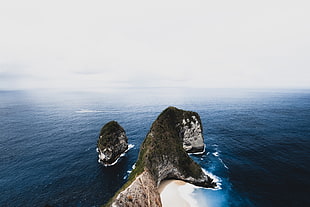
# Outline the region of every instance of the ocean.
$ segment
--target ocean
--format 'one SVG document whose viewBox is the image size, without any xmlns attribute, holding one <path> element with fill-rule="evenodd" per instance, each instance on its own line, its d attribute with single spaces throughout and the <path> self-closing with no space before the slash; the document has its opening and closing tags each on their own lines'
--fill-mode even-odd
<svg viewBox="0 0 310 207">
<path fill-rule="evenodd" d="M 37 206 L 63 206 L 70 207 L 99 206 L 105 203 L 125 182 L 137 158 L 140 145 L 144 139 L 152 123 L 167 106 L 175 106 L 182 109 L 195 111 L 200 114 L 203 125 L 206 150 L 203 155 L 191 155 L 191 157 L 207 171 L 217 177 L 221 190 L 197 189 L 193 194 L 200 202 L 201 206 L 215 207 L 228 206 L 236 207 L 245 206 L 310 206 L 310 90 L 224 89 L 133 89 L 104 92 L 9 91 L 0 91 L 0 207 Z M 99 163 L 96 148 L 99 131 L 104 124 L 115 119 L 126 131 L 129 141 L 134 146 L 114 167 L 105 167 Z"/>
</svg>

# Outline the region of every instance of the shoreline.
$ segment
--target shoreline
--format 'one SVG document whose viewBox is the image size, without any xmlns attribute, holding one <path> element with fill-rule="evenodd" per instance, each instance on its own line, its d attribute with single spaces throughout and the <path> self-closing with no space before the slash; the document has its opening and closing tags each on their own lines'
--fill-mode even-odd
<svg viewBox="0 0 310 207">
<path fill-rule="evenodd" d="M 198 202 L 192 195 L 192 194 L 196 187 L 193 185 L 180 180 L 165 180 L 159 185 L 158 190 L 160 194 L 162 205 L 164 207 L 173 207 L 177 206 L 184 207 L 198 207 Z"/>
<path fill-rule="evenodd" d="M 131 144 L 129 144 L 127 149 L 125 149 L 127 150 L 123 152 L 113 163 L 109 164 L 105 164 L 101 162 L 100 155 L 101 157 L 100 152 L 100 151 L 97 146 L 96 151 L 98 154 L 99 152 L 98 156 L 99 160 L 98 158 L 98 163 L 102 164 L 104 167 L 110 167 L 116 165 L 121 158 L 125 156 L 128 151 L 133 148 L 134 148 L 135 145 Z"/>
</svg>

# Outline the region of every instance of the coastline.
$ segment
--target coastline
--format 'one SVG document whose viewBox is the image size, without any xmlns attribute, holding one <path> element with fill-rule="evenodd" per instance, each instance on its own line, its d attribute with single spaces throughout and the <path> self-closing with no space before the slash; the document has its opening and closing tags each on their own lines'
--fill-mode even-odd
<svg viewBox="0 0 310 207">
<path fill-rule="evenodd" d="M 176 206 L 185 207 L 198 207 L 198 202 L 192 195 L 192 194 L 196 187 L 193 185 L 180 180 L 165 180 L 164 182 L 163 180 L 158 189 L 158 190 L 160 194 L 162 205 L 164 207 L 172 207 Z"/>
<path fill-rule="evenodd" d="M 129 143 L 127 150 L 122 153 L 112 164 L 105 164 L 101 162 L 100 155 L 98 147 L 96 148 L 96 152 L 99 153 L 98 157 L 99 159 L 98 158 L 98 163 L 103 164 L 103 166 L 108 167 L 115 166 L 113 165 L 117 164 L 120 159 L 125 156 L 127 152 L 135 146 L 136 145 L 130 144 Z"/>
</svg>

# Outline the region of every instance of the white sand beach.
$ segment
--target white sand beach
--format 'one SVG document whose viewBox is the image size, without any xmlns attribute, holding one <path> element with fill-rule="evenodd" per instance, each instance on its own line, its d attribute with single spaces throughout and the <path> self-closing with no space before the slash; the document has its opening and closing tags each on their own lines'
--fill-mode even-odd
<svg viewBox="0 0 310 207">
<path fill-rule="evenodd" d="M 192 194 L 195 188 L 195 186 L 186 182 L 178 180 L 166 180 L 161 183 L 159 187 L 159 191 L 163 207 L 176 207 L 174 206 L 183 207 L 198 207 L 198 202 L 193 198 Z"/>
</svg>

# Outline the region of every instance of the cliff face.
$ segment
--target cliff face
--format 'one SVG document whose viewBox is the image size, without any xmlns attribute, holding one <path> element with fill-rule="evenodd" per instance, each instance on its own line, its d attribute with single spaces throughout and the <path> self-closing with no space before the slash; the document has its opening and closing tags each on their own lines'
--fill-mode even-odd
<svg viewBox="0 0 310 207">
<path fill-rule="evenodd" d="M 148 171 L 144 171 L 143 173 L 136 177 L 134 181 L 124 190 L 118 194 L 114 202 L 113 201 L 112 207 L 120 206 L 133 207 L 145 206 L 150 207 L 159 207 L 163 206 L 161 204 L 160 195 L 158 191 L 156 183 L 155 183 L 153 178 L 149 172 Z"/>
<path fill-rule="evenodd" d="M 203 130 L 201 121 L 200 117 L 196 112 L 186 111 L 181 110 L 172 108 L 171 110 L 176 110 L 176 113 L 180 113 L 182 114 L 178 121 L 176 119 L 177 125 L 177 129 L 179 132 L 179 136 L 183 142 L 183 147 L 187 152 L 192 153 L 202 152 L 204 151 L 204 147 Z"/>
<path fill-rule="evenodd" d="M 111 121 L 104 125 L 101 130 L 100 133 L 97 146 L 98 146 L 99 160 L 99 161 L 105 165 L 110 165 L 117 161 L 121 154 L 125 152 L 128 148 L 128 139 L 124 130 L 117 122 L 113 121 Z"/>
<path fill-rule="evenodd" d="M 183 146 L 194 146 L 190 149 L 196 149 L 198 148 L 195 142 L 203 136 L 198 134 L 202 132 L 201 122 L 198 114 L 194 112 L 184 111 L 173 107 L 169 107 L 161 113 L 155 121 L 141 146 L 136 167 L 130 175 L 127 183 L 123 187 L 110 201 L 106 206 L 129 206 L 127 198 L 121 195 L 131 190 L 133 184 L 140 185 L 139 189 L 142 189 L 144 185 L 142 182 L 138 182 L 140 176 L 147 174 L 147 177 L 152 180 L 153 183 L 151 188 L 156 190 L 150 191 L 153 197 L 157 197 L 158 192 L 157 188 L 162 180 L 169 179 L 176 179 L 183 180 L 192 184 L 204 187 L 215 187 L 216 185 L 211 178 L 204 173 L 199 165 L 192 160 L 188 155 Z M 145 196 L 138 194 L 140 200 L 144 200 Z M 149 206 L 143 204 L 139 205 L 137 204 L 134 206 Z"/>
</svg>

